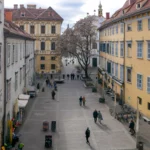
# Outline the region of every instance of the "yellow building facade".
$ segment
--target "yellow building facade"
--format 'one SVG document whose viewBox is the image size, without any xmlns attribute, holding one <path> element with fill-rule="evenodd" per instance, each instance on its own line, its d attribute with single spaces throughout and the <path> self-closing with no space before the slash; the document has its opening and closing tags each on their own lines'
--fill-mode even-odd
<svg viewBox="0 0 150 150">
<path fill-rule="evenodd" d="M 57 73 L 61 71 L 61 56 L 56 47 L 57 38 L 61 33 L 61 26 L 63 21 L 62 17 L 57 14 L 57 12 L 50 7 L 46 9 L 40 8 L 36 8 L 36 5 L 27 5 L 27 8 L 24 7 L 24 5 L 20 5 L 20 8 L 18 8 L 18 5 L 14 5 L 13 13 L 12 17 L 13 19 L 12 21 L 19 26 L 28 33 L 30 34 L 36 39 L 35 44 L 35 69 L 37 73 Z"/>
<path fill-rule="evenodd" d="M 124 101 L 135 109 L 139 108 L 140 112 L 146 117 L 150 118 L 150 58 L 150 2 L 147 0 L 140 1 L 136 0 L 131 1 L 127 0 L 123 7 L 114 13 L 111 18 L 107 17 L 106 20 L 99 29 L 100 31 L 100 60 L 99 77 L 104 80 L 110 88 L 112 88 L 120 97 Z"/>
</svg>

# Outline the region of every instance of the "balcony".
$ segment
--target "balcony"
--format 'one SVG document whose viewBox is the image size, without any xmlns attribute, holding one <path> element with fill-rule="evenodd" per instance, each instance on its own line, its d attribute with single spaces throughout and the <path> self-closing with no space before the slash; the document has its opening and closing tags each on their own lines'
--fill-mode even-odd
<svg viewBox="0 0 150 150">
<path fill-rule="evenodd" d="M 38 55 L 38 54 L 47 55 L 51 55 L 49 54 L 54 55 L 58 55 L 62 54 L 58 51 L 54 50 L 53 51 L 47 50 L 35 50 L 35 54 Z"/>
</svg>

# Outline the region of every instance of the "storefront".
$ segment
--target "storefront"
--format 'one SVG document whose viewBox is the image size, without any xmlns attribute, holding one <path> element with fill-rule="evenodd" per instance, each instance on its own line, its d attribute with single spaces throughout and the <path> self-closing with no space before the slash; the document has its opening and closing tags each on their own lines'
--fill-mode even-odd
<svg viewBox="0 0 150 150">
<path fill-rule="evenodd" d="M 27 104 L 30 97 L 29 95 L 21 94 L 20 94 L 18 98 L 18 104 L 19 110 L 17 114 L 17 118 L 19 122 L 19 124 L 23 124 L 22 123 L 25 113 L 25 108 Z"/>
</svg>

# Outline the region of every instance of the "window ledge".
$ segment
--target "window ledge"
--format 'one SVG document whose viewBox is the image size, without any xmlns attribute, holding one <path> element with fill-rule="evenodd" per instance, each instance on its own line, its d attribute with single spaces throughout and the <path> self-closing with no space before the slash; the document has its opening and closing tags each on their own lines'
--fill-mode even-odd
<svg viewBox="0 0 150 150">
<path fill-rule="evenodd" d="M 142 88 L 138 88 L 137 86 L 137 89 L 142 90 L 144 89 Z"/>
<path fill-rule="evenodd" d="M 127 56 L 127 58 L 132 58 L 132 56 Z"/>
<path fill-rule="evenodd" d="M 127 81 L 128 84 L 132 84 L 132 82 Z"/>
<path fill-rule="evenodd" d="M 143 60 L 143 56 L 142 58 L 138 58 L 137 56 L 137 59 L 139 59 Z"/>
</svg>

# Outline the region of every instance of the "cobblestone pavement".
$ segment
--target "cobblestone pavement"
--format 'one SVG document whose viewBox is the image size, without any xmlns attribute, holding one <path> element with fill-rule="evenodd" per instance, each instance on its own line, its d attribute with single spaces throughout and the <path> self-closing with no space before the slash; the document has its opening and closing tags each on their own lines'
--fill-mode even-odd
<svg viewBox="0 0 150 150">
<path fill-rule="evenodd" d="M 82 82 L 78 81 L 66 80 L 64 84 L 58 85 L 58 90 L 56 93 L 56 100 L 52 100 L 51 96 L 51 92 L 52 88 L 46 87 L 45 92 L 40 92 L 37 98 L 33 100 L 33 101 L 28 111 L 26 119 L 20 131 L 21 136 L 21 140 L 25 145 L 24 150 L 41 150 L 45 149 L 44 146 L 44 141 L 45 135 L 50 134 L 53 136 L 53 150 L 130 150 L 135 148 L 135 142 L 126 130 L 122 124 L 110 116 L 107 104 L 99 104 L 98 100 L 100 96 L 99 93 L 92 93 L 90 89 L 85 89 Z M 48 132 L 43 132 L 42 127 L 42 123 L 45 119 L 51 123 L 51 121 L 55 120 L 57 124 L 57 130 L 54 134 L 50 129 Z M 98 123 L 94 123 L 92 114 L 95 109 L 101 110 L 104 119 L 102 125 Z M 90 142 L 90 146 L 86 144 L 85 137 L 85 130 L 88 126 L 91 131 Z M 79 106 L 79 100 L 78 100 L 81 95 L 86 97 L 86 107 Z M 67 71 L 73 72 L 74 68 L 72 65 L 64 67 L 64 71 L 69 72 Z"/>
</svg>

